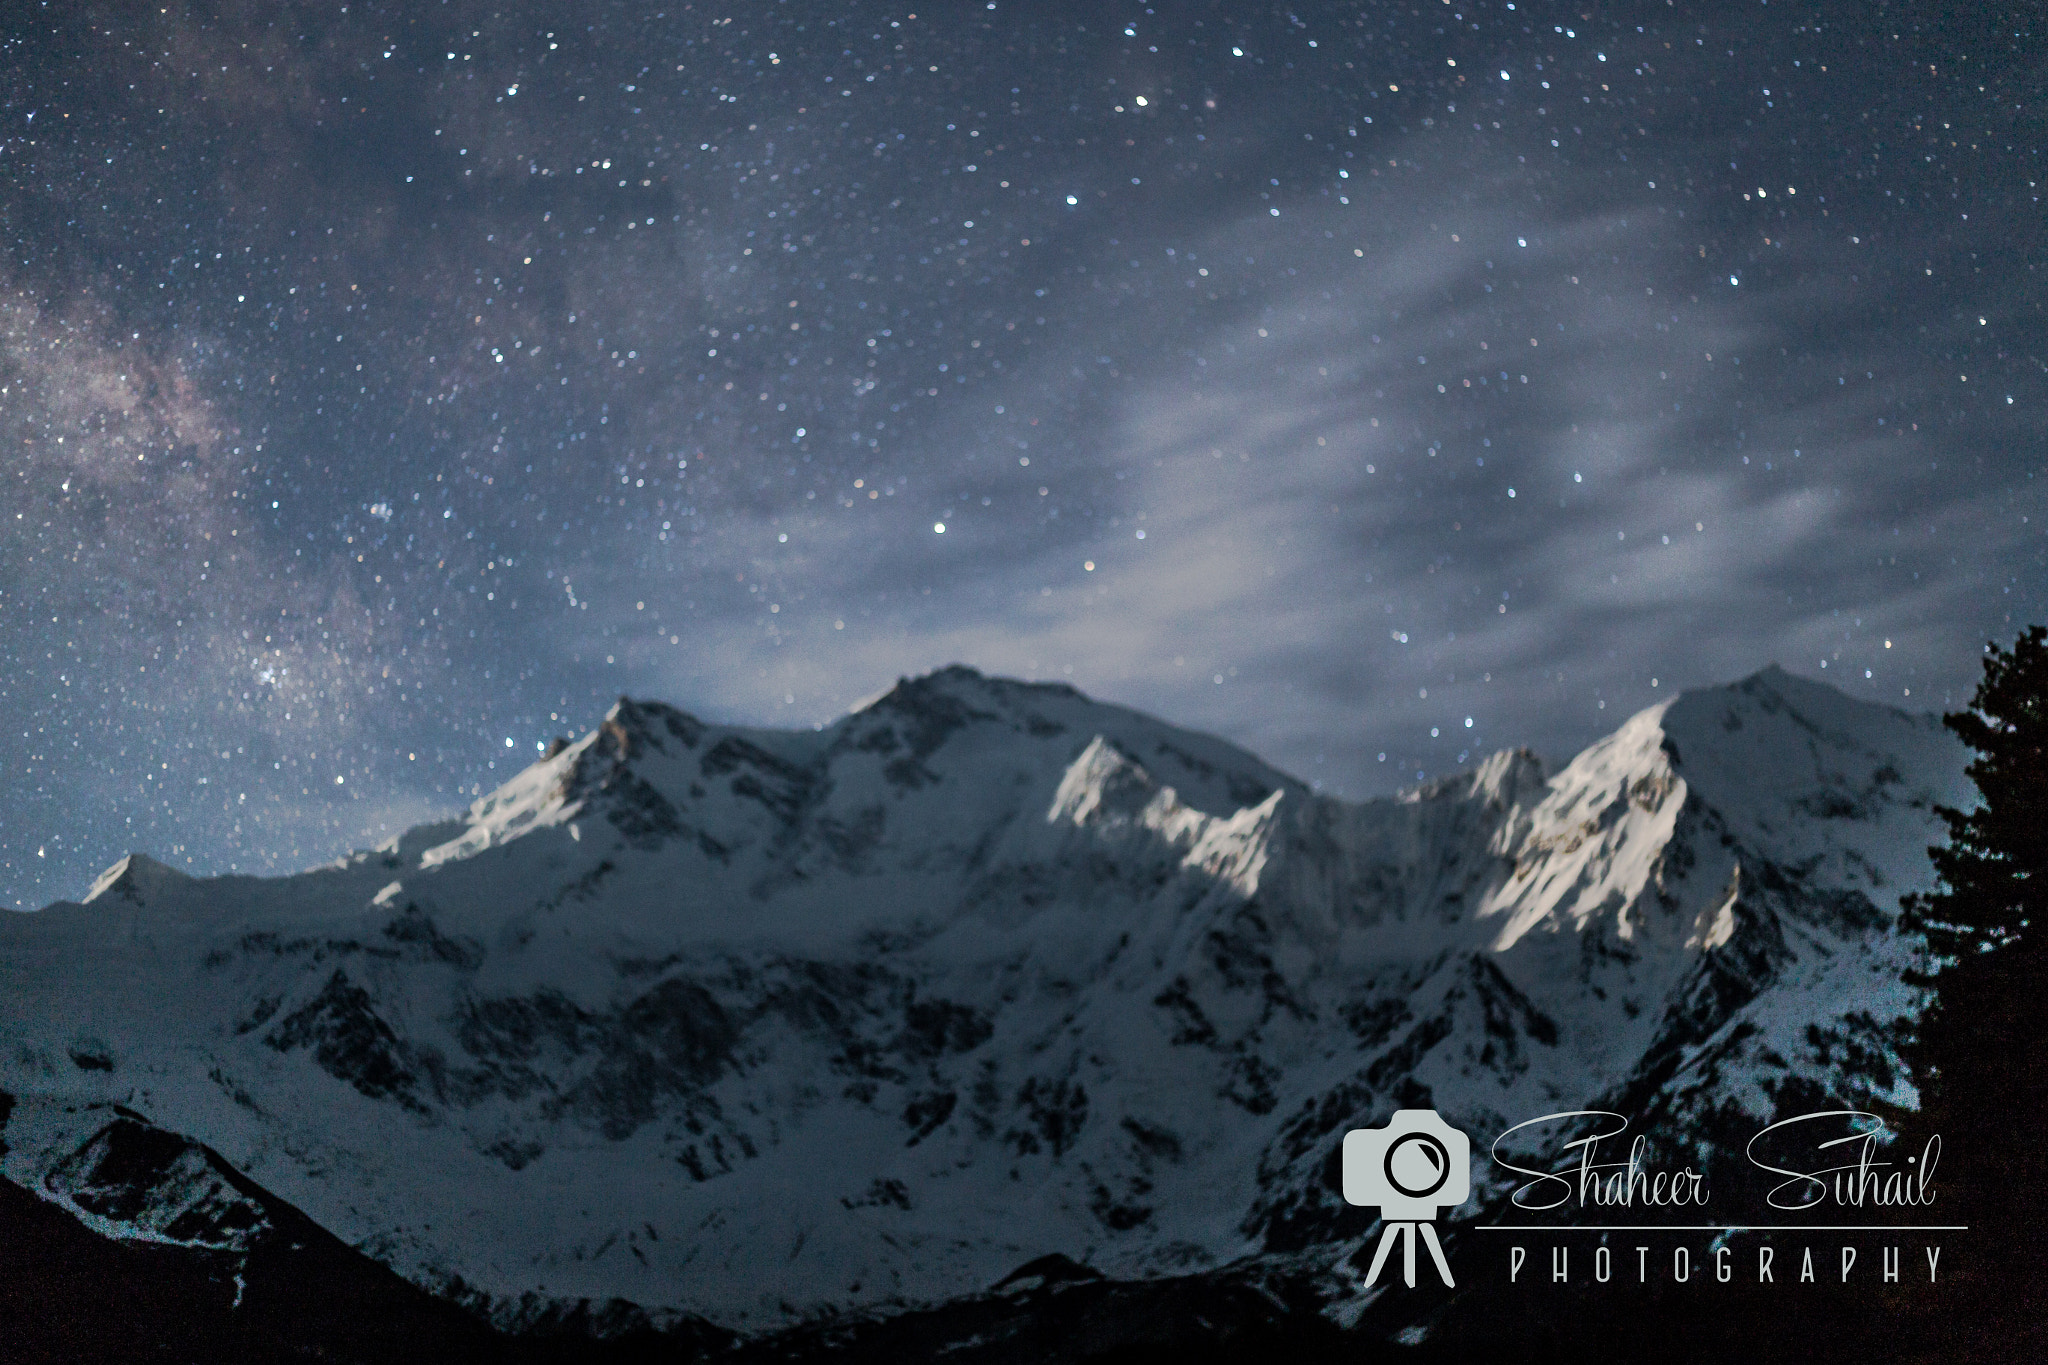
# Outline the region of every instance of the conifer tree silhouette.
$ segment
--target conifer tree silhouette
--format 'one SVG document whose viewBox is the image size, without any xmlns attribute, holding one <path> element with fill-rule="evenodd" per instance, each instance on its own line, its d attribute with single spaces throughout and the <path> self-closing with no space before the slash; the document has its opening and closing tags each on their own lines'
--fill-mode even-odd
<svg viewBox="0 0 2048 1365">
<path fill-rule="evenodd" d="M 1966 770 L 1980 794 L 1974 810 L 1939 807 L 1950 841 L 1929 851 L 1939 881 L 1934 892 L 1907 900 L 1903 925 L 1926 940 L 1925 965 L 1906 979 L 1932 991 L 1906 1055 L 1922 1095 L 1914 1130 L 1942 1135 L 1944 1150 L 1936 1174 L 1936 1223 L 1967 1223 L 1971 1231 L 1957 1236 L 1954 1329 L 1990 1359 L 2048 1358 L 2048 1281 L 2039 1251 L 2048 1219 L 2048 1158 L 2048 972 L 2043 972 L 2048 906 L 2048 629 L 2034 625 L 2007 649 L 1987 645 L 1983 677 L 1966 711 L 1948 714 L 1943 723 L 1978 755 Z"/>
</svg>

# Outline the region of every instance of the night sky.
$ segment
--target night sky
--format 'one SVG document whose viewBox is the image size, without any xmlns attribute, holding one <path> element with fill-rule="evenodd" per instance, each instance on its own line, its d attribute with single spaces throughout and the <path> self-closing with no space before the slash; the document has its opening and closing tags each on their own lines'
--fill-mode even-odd
<svg viewBox="0 0 2048 1365">
<path fill-rule="evenodd" d="M 130 848 L 196 871 L 294 871 L 462 806 L 630 691 L 722 720 L 809 727 L 908 675 L 953 662 L 1078 688 L 1228 737 L 1330 792 L 1380 794 L 1521 743 L 1556 763 L 1645 704 L 1775 662 L 1873 700 L 1931 710 L 1967 697 L 1981 646 L 2047 614 L 2046 45 L 2035 5 L 1410 3 L 1362 5 L 839 4 L 17 3 L 0 17 L 0 904 L 70 897 Z"/>
</svg>

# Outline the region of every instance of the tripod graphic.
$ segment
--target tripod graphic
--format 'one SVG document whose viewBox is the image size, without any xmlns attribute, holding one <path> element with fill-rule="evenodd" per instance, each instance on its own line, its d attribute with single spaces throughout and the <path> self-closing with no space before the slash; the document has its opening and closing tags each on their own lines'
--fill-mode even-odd
<svg viewBox="0 0 2048 1365">
<path fill-rule="evenodd" d="M 1399 1110 L 1383 1128 L 1350 1130 L 1344 1138 L 1342 1168 L 1343 1196 L 1350 1205 L 1378 1206 L 1384 1228 L 1363 1286 L 1374 1286 L 1398 1239 L 1402 1246 L 1404 1282 L 1415 1288 L 1418 1231 L 1446 1287 L 1456 1285 L 1432 1221 L 1443 1209 L 1463 1204 L 1469 1196 L 1469 1138 L 1432 1110 Z"/>
<path fill-rule="evenodd" d="M 1387 1222 L 1364 1283 L 1368 1288 L 1375 1283 L 1398 1238 L 1403 1247 L 1403 1277 L 1407 1287 L 1414 1288 L 1416 1281 L 1416 1243 L 1418 1229 L 1446 1286 L 1455 1287 L 1454 1280 L 1431 1222 Z"/>
</svg>

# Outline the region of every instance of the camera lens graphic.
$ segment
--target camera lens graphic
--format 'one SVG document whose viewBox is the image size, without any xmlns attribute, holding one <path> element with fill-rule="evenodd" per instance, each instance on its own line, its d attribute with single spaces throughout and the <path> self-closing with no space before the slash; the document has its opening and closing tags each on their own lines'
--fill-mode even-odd
<svg viewBox="0 0 2048 1365">
<path fill-rule="evenodd" d="M 1444 1187 L 1451 1174 L 1451 1163 L 1448 1150 L 1437 1137 L 1425 1132 L 1407 1132 L 1387 1147 L 1383 1161 L 1383 1172 L 1393 1189 L 1410 1198 L 1426 1198 Z"/>
</svg>

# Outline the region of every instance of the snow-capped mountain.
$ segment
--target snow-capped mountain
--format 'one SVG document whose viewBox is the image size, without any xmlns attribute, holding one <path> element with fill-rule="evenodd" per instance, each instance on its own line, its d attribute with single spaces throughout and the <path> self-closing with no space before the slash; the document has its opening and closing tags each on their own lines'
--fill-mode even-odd
<svg viewBox="0 0 2048 1365">
<path fill-rule="evenodd" d="M 955 668 L 903 684 L 821 731 L 781 732 L 709 725 L 666 705 L 629 701 L 454 819 L 296 877 L 192 879 L 135 853 L 108 870 L 84 901 L 0 917 L 1 1089 L 16 1098 L 0 1134 L 0 1175 L 109 1235 L 234 1251 L 266 1224 L 250 1181 L 403 1275 L 513 1322 L 614 1299 L 753 1336 L 847 1311 L 887 1311 L 984 1293 L 1022 1265 L 1056 1252 L 1115 1281 L 1182 1274 L 1265 1256 L 1332 1264 L 1355 1249 L 1372 1219 L 1340 1201 L 1333 1175 L 1343 1131 L 1427 1104 L 1475 1134 L 1602 1098 L 1677 1125 L 1770 1113 L 1789 1094 L 1912 1099 L 1892 1039 L 1915 999 L 1900 981 L 1899 895 L 1927 885 L 1934 803 L 1967 804 L 1962 750 L 1933 719 L 1860 702 L 1774 669 L 1644 710 L 1551 776 L 1524 750 L 1386 801 L 1328 799 L 1232 746 L 1054 686 L 1011 683 Z M 122 1124 L 184 1137 L 132 1190 L 101 1189 Z"/>
</svg>

